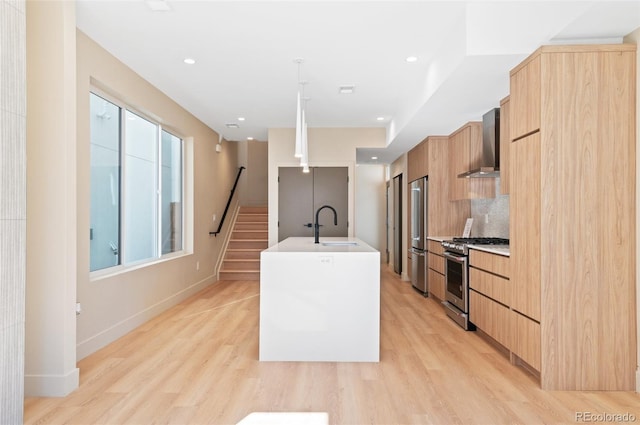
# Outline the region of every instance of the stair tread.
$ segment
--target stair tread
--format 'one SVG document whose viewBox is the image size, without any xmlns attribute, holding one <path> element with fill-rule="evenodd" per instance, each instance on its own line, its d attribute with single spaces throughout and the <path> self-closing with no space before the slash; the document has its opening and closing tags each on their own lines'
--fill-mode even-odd
<svg viewBox="0 0 640 425">
<path fill-rule="evenodd" d="M 226 258 L 224 261 L 238 262 L 243 261 L 253 261 L 258 262 L 261 260 L 258 258 Z"/>
<path fill-rule="evenodd" d="M 220 272 L 233 273 L 250 273 L 254 274 L 256 273 L 260 273 L 260 270 L 255 270 L 235 269 L 221 269 Z"/>
<path fill-rule="evenodd" d="M 246 242 L 251 242 L 249 241 L 258 242 L 265 242 L 269 240 L 267 239 L 230 239 L 231 242 L 239 241 Z"/>
</svg>

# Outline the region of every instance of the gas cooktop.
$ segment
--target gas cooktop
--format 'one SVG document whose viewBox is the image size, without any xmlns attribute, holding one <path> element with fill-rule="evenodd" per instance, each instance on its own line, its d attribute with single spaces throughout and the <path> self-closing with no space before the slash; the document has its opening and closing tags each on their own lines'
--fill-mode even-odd
<svg viewBox="0 0 640 425">
<path fill-rule="evenodd" d="M 476 237 L 468 238 L 454 237 L 453 240 L 445 241 L 442 242 L 442 245 L 447 251 L 461 254 L 468 255 L 468 245 L 509 245 L 509 240 L 504 238 L 484 237 Z"/>
<path fill-rule="evenodd" d="M 509 239 L 489 237 L 473 237 L 469 238 L 455 237 L 453 239 L 454 242 L 469 244 L 484 245 L 509 245 Z"/>
</svg>

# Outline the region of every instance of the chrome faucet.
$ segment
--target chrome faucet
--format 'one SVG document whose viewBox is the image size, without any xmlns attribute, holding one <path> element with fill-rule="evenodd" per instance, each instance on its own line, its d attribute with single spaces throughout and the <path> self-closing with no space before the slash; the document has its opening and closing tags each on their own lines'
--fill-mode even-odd
<svg viewBox="0 0 640 425">
<path fill-rule="evenodd" d="M 324 205 L 317 210 L 315 216 L 314 234 L 315 240 L 315 244 L 319 244 L 319 228 L 320 226 L 318 220 L 319 222 L 319 215 L 320 211 L 326 208 L 328 208 L 332 210 L 334 215 L 334 225 L 338 226 L 337 225 L 337 215 L 336 210 L 332 207 L 328 205 Z"/>
</svg>

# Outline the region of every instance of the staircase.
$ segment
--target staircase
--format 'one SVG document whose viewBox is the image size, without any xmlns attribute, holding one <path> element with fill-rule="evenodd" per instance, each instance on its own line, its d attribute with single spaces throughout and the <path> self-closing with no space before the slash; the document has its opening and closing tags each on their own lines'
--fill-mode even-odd
<svg viewBox="0 0 640 425">
<path fill-rule="evenodd" d="M 260 252 L 268 247 L 268 212 L 267 207 L 255 207 L 241 206 L 225 255 L 222 267 L 219 273 L 219 280 L 241 280 L 260 281 Z"/>
</svg>

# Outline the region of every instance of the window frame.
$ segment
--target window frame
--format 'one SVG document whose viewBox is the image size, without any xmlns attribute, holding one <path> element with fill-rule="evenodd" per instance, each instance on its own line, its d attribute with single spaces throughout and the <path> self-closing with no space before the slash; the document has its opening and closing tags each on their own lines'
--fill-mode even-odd
<svg viewBox="0 0 640 425">
<path fill-rule="evenodd" d="M 186 183 L 188 179 L 186 166 L 187 142 L 188 138 L 174 127 L 164 124 L 163 120 L 152 114 L 143 112 L 139 109 L 91 84 L 88 92 L 89 97 L 93 94 L 111 103 L 120 108 L 119 157 L 120 164 L 119 211 L 119 235 L 118 258 L 119 264 L 92 271 L 89 263 L 89 273 L 91 281 L 97 280 L 164 262 L 191 254 L 187 244 L 190 239 L 186 233 L 191 226 L 187 226 L 187 203 L 186 198 L 187 190 Z M 126 149 L 126 132 L 127 122 L 126 115 L 127 111 L 148 121 L 156 126 L 156 144 L 157 152 L 155 176 L 155 208 L 157 215 L 155 248 L 156 246 L 156 256 L 125 263 L 123 251 L 127 245 L 125 228 L 126 224 L 125 212 L 127 207 L 126 198 L 126 179 L 127 167 L 125 167 Z M 162 131 L 180 139 L 181 195 L 181 249 L 162 255 L 162 206 L 161 202 L 162 192 Z M 89 196 L 91 193 L 91 181 L 89 187 Z M 89 103 L 89 116 L 90 114 L 90 101 Z"/>
</svg>

